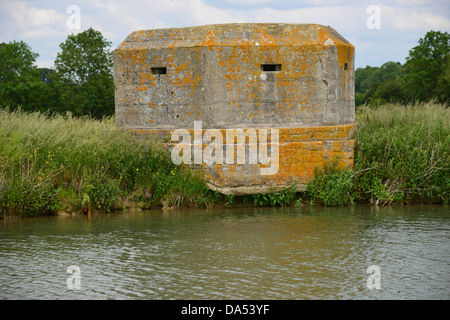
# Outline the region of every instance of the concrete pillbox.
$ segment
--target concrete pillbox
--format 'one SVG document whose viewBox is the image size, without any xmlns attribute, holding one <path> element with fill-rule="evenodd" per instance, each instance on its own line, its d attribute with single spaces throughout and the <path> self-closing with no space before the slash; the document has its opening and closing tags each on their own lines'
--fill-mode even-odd
<svg viewBox="0 0 450 320">
<path fill-rule="evenodd" d="M 257 169 L 266 164 L 244 163 L 195 163 L 190 166 L 201 173 L 210 187 L 223 193 L 240 195 L 267 192 L 291 185 L 296 180 L 298 190 L 304 190 L 305 184 L 314 176 L 314 168 L 337 156 L 341 166 L 353 164 L 354 101 L 354 47 L 332 28 L 314 24 L 258 24 L 231 24 L 138 31 L 131 33 L 114 52 L 114 74 L 116 90 L 116 122 L 119 127 L 129 130 L 135 134 L 150 134 L 158 136 L 170 152 L 176 142 L 171 141 L 171 134 L 178 129 L 187 129 L 193 131 L 195 121 L 202 123 L 202 133 L 209 129 L 216 129 L 223 133 L 225 145 L 227 129 L 255 129 L 248 132 L 276 129 L 279 135 L 278 144 L 278 168 L 275 174 L 263 175 Z M 248 154 L 250 140 L 244 144 Z M 224 159 L 227 150 L 224 144 Z"/>
</svg>

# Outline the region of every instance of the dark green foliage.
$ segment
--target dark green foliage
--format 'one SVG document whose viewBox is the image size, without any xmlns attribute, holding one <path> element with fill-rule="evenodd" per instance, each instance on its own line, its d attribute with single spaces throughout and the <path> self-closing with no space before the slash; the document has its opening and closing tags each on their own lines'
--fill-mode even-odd
<svg viewBox="0 0 450 320">
<path fill-rule="evenodd" d="M 429 31 L 424 38 L 419 40 L 419 45 L 411 49 L 405 65 L 405 87 L 410 98 L 416 99 L 420 101 L 426 101 L 433 99 L 443 102 L 450 100 L 450 83 L 449 79 L 450 57 L 450 36 L 447 32 Z"/>
<path fill-rule="evenodd" d="M 80 191 L 80 203 L 81 209 L 87 212 L 91 211 L 93 209 L 102 209 L 108 212 L 112 209 L 115 209 L 117 205 L 117 200 L 120 194 L 119 184 L 119 180 L 106 177 L 94 177 L 90 176 L 87 181 L 84 182 Z"/>
<path fill-rule="evenodd" d="M 113 63 L 112 54 L 109 49 L 111 43 L 104 38 L 101 33 L 91 28 L 75 35 L 69 35 L 65 42 L 60 45 L 61 51 L 57 55 L 55 62 L 55 70 L 47 68 L 38 68 L 34 65 L 38 54 L 31 51 L 30 47 L 22 41 L 0 44 L 0 106 L 13 109 L 19 107 L 23 110 L 65 114 L 68 110 L 75 116 L 82 116 L 87 115 L 99 119 L 106 116 L 114 115 L 114 96 Z"/>
<path fill-rule="evenodd" d="M 31 216 L 52 214 L 58 211 L 61 207 L 57 195 L 58 190 L 53 186 L 53 176 L 48 175 L 38 168 L 36 164 L 27 157 L 20 158 L 14 169 L 8 171 L 8 175 L 3 171 L 4 176 L 0 178 L 0 200 L 1 206 L 10 212 L 8 213 L 23 212 Z M 4 164 L 0 164 L 3 166 L 3 170 L 7 170 Z"/>
<path fill-rule="evenodd" d="M 444 104 L 450 100 L 450 37 L 447 32 L 429 31 L 425 36 L 419 40 L 419 45 L 411 49 L 404 65 L 393 62 L 387 62 L 380 67 L 375 67 L 367 66 L 364 68 L 359 68 L 355 70 L 355 104 L 358 106 L 364 104 L 371 104 L 376 105 L 388 102 L 400 102 L 407 103 L 413 101 L 419 101 L 426 102 L 433 99 Z"/>
<path fill-rule="evenodd" d="M 18 42 L 14 41 L 13 42 L 0 44 L 0 104 L 4 106 L 8 105 L 14 108 L 20 105 L 32 105 L 36 95 L 39 95 L 44 85 L 39 76 L 39 71 L 34 64 L 39 54 L 32 52 L 31 48 L 23 41 Z"/>
<path fill-rule="evenodd" d="M 311 204 L 318 203 L 322 203 L 326 206 L 341 206 L 349 203 L 353 203 L 353 197 L 351 193 L 352 184 L 351 175 L 351 171 L 345 168 L 341 170 L 338 166 L 338 159 L 335 159 L 326 163 L 323 168 L 315 168 L 315 178 L 307 184 L 307 188 L 306 195 L 311 199 Z"/>
<path fill-rule="evenodd" d="M 114 114 L 114 85 L 112 72 L 113 64 L 112 54 L 108 49 L 111 43 L 104 38 L 101 33 L 91 28 L 75 35 L 69 35 L 66 41 L 60 45 L 62 51 L 58 53 L 55 62 L 56 74 L 61 96 L 61 104 L 59 111 L 69 110 L 75 115 L 89 115 L 95 118 L 100 118 Z"/>
<path fill-rule="evenodd" d="M 112 53 L 108 49 L 112 43 L 105 39 L 99 31 L 89 28 L 88 30 L 75 34 L 69 35 L 64 43 L 61 43 L 60 47 L 62 51 L 58 53 L 55 62 L 56 71 L 60 79 L 68 83 L 83 84 L 87 82 L 94 76 L 111 74 L 113 65 Z"/>
<path fill-rule="evenodd" d="M 290 205 L 296 194 L 296 184 L 293 185 L 278 191 L 265 194 L 258 194 L 251 196 L 255 205 L 258 206 L 269 206 L 273 207 L 278 206 L 285 206 Z"/>
<path fill-rule="evenodd" d="M 372 67 L 368 66 L 364 68 L 358 68 L 355 72 L 355 103 L 357 106 L 366 103 L 372 104 L 374 103 L 378 104 L 388 102 L 395 102 L 404 100 L 405 96 L 404 89 L 402 85 L 402 80 L 403 66 L 397 62 L 387 62 L 380 67 Z"/>
</svg>

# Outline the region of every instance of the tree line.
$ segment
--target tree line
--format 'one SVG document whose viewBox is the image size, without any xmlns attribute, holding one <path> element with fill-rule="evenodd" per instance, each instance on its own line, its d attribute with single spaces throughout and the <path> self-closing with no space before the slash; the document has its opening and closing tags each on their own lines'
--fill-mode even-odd
<svg viewBox="0 0 450 320">
<path fill-rule="evenodd" d="M 364 104 L 380 104 L 388 102 L 407 103 L 419 101 L 422 102 L 433 100 L 443 103 L 448 103 L 450 100 L 450 37 L 447 32 L 433 31 L 429 31 L 425 36 L 419 40 L 419 44 L 411 49 L 405 63 L 403 65 L 398 62 L 389 61 L 378 67 L 367 66 L 363 68 L 357 68 L 355 71 L 355 102 L 356 106 Z"/>
<path fill-rule="evenodd" d="M 111 44 L 100 32 L 91 28 L 86 31 L 70 35 L 60 46 L 53 68 L 38 68 L 35 64 L 38 54 L 32 51 L 29 45 L 23 41 L 15 41 L 0 44 L 0 107 L 19 108 L 26 111 L 37 111 L 55 113 L 71 112 L 75 116 L 89 116 L 96 118 L 113 115 L 115 110 L 114 103 L 113 58 L 110 48 Z M 405 102 L 436 100 L 446 104 L 450 99 L 450 37 L 447 32 L 429 31 L 410 52 L 404 64 L 390 61 L 379 67 L 366 66 L 355 70 L 355 105 L 378 104 L 388 102 Z"/>
<path fill-rule="evenodd" d="M 113 63 L 112 51 L 110 50 L 111 42 L 107 41 L 100 32 L 91 28 L 85 31 L 68 36 L 65 42 L 60 44 L 61 51 L 57 53 L 53 68 L 38 68 L 35 64 L 38 54 L 32 51 L 28 44 L 22 41 L 15 41 L 0 44 L 0 106 L 15 109 L 19 107 L 26 111 L 37 111 L 55 113 L 62 113 L 71 112 L 73 116 L 89 116 L 96 118 L 114 115 L 114 96 Z"/>
</svg>

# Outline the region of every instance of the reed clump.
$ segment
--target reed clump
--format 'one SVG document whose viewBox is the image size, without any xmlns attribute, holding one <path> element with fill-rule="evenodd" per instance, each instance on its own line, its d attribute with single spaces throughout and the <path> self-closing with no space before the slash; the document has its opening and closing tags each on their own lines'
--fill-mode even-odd
<svg viewBox="0 0 450 320">
<path fill-rule="evenodd" d="M 96 210 L 108 211 L 121 208 L 128 205 L 138 206 L 143 208 L 163 205 L 204 205 L 213 199 L 215 194 L 206 187 L 203 181 L 191 173 L 188 169 L 174 165 L 159 143 L 151 139 L 136 139 L 127 131 L 122 131 L 116 127 L 112 117 L 99 120 L 73 117 L 69 114 L 63 115 L 48 115 L 40 113 L 27 113 L 17 110 L 0 109 L 0 210 L 7 214 L 36 215 L 52 214 L 61 211 L 73 211 L 90 212 Z"/>
<path fill-rule="evenodd" d="M 450 193 L 450 111 L 447 105 L 431 101 L 427 103 L 395 104 L 384 104 L 376 106 L 360 106 L 356 112 L 357 129 L 355 137 L 354 167 L 341 170 L 334 168 L 332 163 L 324 169 L 317 169 L 315 179 L 308 185 L 308 194 L 311 199 L 327 204 L 345 204 L 361 201 L 379 205 L 390 204 L 396 202 L 430 202 L 449 203 Z"/>
<path fill-rule="evenodd" d="M 356 135 L 355 166 L 354 188 L 362 198 L 377 204 L 388 204 L 395 201 L 412 200 L 433 200 L 448 203 L 450 195 L 450 109 L 446 105 L 434 102 L 403 105 L 399 104 L 385 104 L 372 108 L 365 106 L 359 109 L 357 115 L 358 129 Z"/>
</svg>

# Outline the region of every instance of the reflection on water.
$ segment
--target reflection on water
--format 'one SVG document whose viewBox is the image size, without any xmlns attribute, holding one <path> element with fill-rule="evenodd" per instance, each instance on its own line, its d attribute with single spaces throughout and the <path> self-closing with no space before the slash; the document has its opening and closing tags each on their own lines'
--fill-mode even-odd
<svg viewBox="0 0 450 320">
<path fill-rule="evenodd" d="M 449 267 L 450 261 L 450 221 L 447 206 L 364 207 L 338 208 L 241 208 L 164 211 L 137 211 L 65 218 L 57 217 L 0 220 L 0 299 L 450 299 Z M 381 289 L 368 290 L 366 269 L 372 265 L 379 266 L 381 274 Z M 66 271 L 69 266 L 78 266 L 80 270 L 80 290 L 68 290 L 67 279 L 72 276 Z"/>
</svg>

